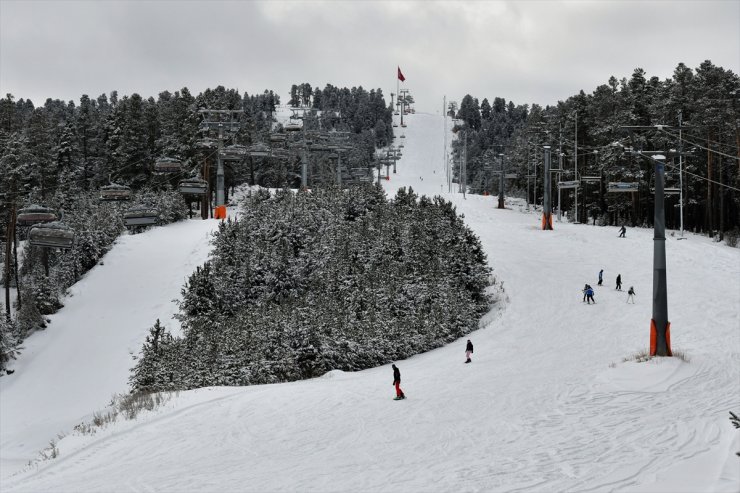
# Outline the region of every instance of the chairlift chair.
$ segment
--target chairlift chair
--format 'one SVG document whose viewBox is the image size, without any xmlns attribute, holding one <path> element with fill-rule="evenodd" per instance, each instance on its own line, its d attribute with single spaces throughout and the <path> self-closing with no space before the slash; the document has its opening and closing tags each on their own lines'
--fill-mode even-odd
<svg viewBox="0 0 740 493">
<path fill-rule="evenodd" d="M 59 221 L 55 221 L 47 223 L 34 225 L 29 232 L 28 238 L 31 246 L 47 248 L 72 249 L 75 237 L 74 231 Z"/>
<path fill-rule="evenodd" d="M 680 193 L 680 188 L 674 187 L 664 187 L 664 195 L 666 196 L 675 195 L 679 195 Z M 651 193 L 655 194 L 655 190 L 654 187 L 651 187 Z"/>
<path fill-rule="evenodd" d="M 168 157 L 158 159 L 155 163 L 154 168 L 155 172 L 160 173 L 176 173 L 180 172 L 182 168 L 182 164 L 180 160 Z"/>
<path fill-rule="evenodd" d="M 148 226 L 157 224 L 159 217 L 158 211 L 154 207 L 140 206 L 136 206 L 128 210 L 123 216 L 125 227 Z"/>
<path fill-rule="evenodd" d="M 266 145 L 262 143 L 257 143 L 247 148 L 247 153 L 252 157 L 268 157 L 270 154 L 270 148 Z"/>
<path fill-rule="evenodd" d="M 270 135 L 270 141 L 274 143 L 278 143 L 285 142 L 288 136 L 284 133 L 275 133 Z"/>
<path fill-rule="evenodd" d="M 218 141 L 214 139 L 206 137 L 207 138 L 200 139 L 196 142 L 196 146 L 200 148 L 210 149 L 215 148 L 218 146 Z"/>
<path fill-rule="evenodd" d="M 125 201 L 130 200 L 132 193 L 130 187 L 123 185 L 113 184 L 101 187 L 100 192 L 100 201 Z"/>
<path fill-rule="evenodd" d="M 234 144 L 222 148 L 220 155 L 222 159 L 227 160 L 233 160 L 238 161 L 242 160 L 247 153 L 247 148 L 242 145 Z"/>
<path fill-rule="evenodd" d="M 609 182 L 607 188 L 607 192 L 611 193 L 624 192 L 629 192 L 631 193 L 638 192 L 639 188 L 638 182 Z"/>
<path fill-rule="evenodd" d="M 179 182 L 179 192 L 184 195 L 207 195 L 208 183 L 203 179 L 195 177 L 195 178 L 186 179 Z"/>
<path fill-rule="evenodd" d="M 34 204 L 19 210 L 16 219 L 16 224 L 20 226 L 32 226 L 36 224 L 49 223 L 59 219 L 53 209 L 48 208 Z"/>
</svg>

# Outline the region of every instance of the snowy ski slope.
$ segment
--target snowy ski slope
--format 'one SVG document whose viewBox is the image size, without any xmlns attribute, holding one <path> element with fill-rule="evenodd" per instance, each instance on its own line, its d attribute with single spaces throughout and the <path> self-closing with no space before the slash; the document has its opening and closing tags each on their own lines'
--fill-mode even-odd
<svg viewBox="0 0 740 493">
<path fill-rule="evenodd" d="M 334 372 L 309 381 L 241 388 L 206 388 L 183 393 L 154 412 L 109 427 L 92 436 L 71 435 L 58 442 L 59 458 L 34 464 L 16 475 L 2 475 L 2 491 L 596 491 L 740 491 L 739 436 L 728 421 L 728 410 L 740 411 L 740 252 L 695 235 L 684 241 L 667 240 L 669 305 L 673 346 L 689 355 L 689 364 L 675 358 L 639 363 L 621 361 L 646 347 L 651 313 L 652 231 L 629 229 L 625 239 L 617 239 L 617 229 L 556 223 L 554 232 L 539 231 L 540 217 L 511 200 L 507 210 L 496 210 L 496 198 L 446 193 L 442 154 L 443 120 L 439 115 L 417 114 L 406 117 L 404 155 L 386 187 L 391 194 L 402 185 L 452 200 L 481 239 L 496 277 L 503 282 L 506 301 L 482 320 L 481 329 L 469 335 L 475 346 L 472 364 L 463 365 L 465 340 L 400 362 L 406 401 L 394 401 L 390 366 L 353 373 Z M 155 317 L 166 318 L 179 286 L 148 293 L 142 321 L 135 318 L 137 310 L 121 311 L 101 322 L 97 314 L 120 306 L 120 293 L 107 293 L 114 263 L 128 276 L 179 284 L 207 250 L 200 243 L 209 222 L 192 221 L 122 240 L 83 282 L 47 331 L 34 337 L 18 367 L 17 381 L 0 378 L 2 421 L 2 466 L 32 457 L 32 451 L 105 404 L 106 398 L 125 384 L 124 356 L 135 349 Z M 146 251 L 158 250 L 172 235 L 184 251 L 153 266 L 139 263 L 141 252 L 128 243 L 133 238 L 147 243 Z M 596 288 L 596 305 L 582 305 L 580 288 L 587 282 L 594 286 L 599 268 L 605 270 L 605 286 Z M 90 386 L 77 380 L 94 370 L 97 396 L 78 405 L 79 396 L 68 389 Z M 626 293 L 613 290 L 616 274 L 637 291 L 636 305 L 626 304 Z M 85 331 L 84 343 L 72 343 L 51 331 Z M 45 350 L 58 353 L 63 365 L 33 355 Z M 109 325 L 120 339 L 90 335 Z M 19 389 L 21 377 L 31 388 L 32 398 Z M 57 407 L 66 411 L 57 419 Z"/>
</svg>

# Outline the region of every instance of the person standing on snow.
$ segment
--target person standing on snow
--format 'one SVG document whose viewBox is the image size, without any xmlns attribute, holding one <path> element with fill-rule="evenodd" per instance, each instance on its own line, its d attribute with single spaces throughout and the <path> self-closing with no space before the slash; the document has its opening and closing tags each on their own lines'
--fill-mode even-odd
<svg viewBox="0 0 740 493">
<path fill-rule="evenodd" d="M 595 305 L 595 301 L 593 297 L 594 296 L 594 292 L 592 288 L 589 285 L 585 292 L 585 295 L 587 299 L 587 303 L 591 305 L 591 301 L 593 301 Z"/>
<path fill-rule="evenodd" d="M 624 224 L 623 224 L 620 230 L 620 232 L 619 237 L 624 238 L 625 238 L 626 230 L 626 228 Z"/>
<path fill-rule="evenodd" d="M 394 380 L 393 379 L 393 384 L 396 390 L 396 396 L 395 400 L 405 399 L 405 395 L 400 388 L 401 378 L 399 369 L 397 368 L 395 364 L 392 364 Z"/>
<path fill-rule="evenodd" d="M 634 300 L 635 292 L 633 286 L 630 286 L 630 287 L 628 291 L 628 296 L 627 303 L 631 302 L 629 301 L 631 300 L 633 304 L 635 303 Z"/>
<path fill-rule="evenodd" d="M 471 355 L 474 351 L 473 350 L 473 346 L 472 342 L 468 339 L 467 341 L 466 350 L 466 359 L 465 363 L 470 363 L 471 361 Z"/>
<path fill-rule="evenodd" d="M 586 302 L 587 298 L 587 291 L 591 289 L 592 289 L 590 285 L 586 283 L 582 291 L 583 293 L 583 302 Z"/>
<path fill-rule="evenodd" d="M 602 268 L 599 272 L 598 277 L 598 285 L 601 286 L 603 281 L 603 270 Z"/>
<path fill-rule="evenodd" d="M 621 274 L 618 274 L 617 278 L 616 279 L 616 290 L 620 290 L 621 291 L 622 282 L 621 279 Z"/>
</svg>

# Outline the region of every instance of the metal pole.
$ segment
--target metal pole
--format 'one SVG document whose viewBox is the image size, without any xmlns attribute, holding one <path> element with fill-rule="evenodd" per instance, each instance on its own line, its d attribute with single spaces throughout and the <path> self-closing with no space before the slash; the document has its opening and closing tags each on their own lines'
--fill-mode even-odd
<svg viewBox="0 0 740 493">
<path fill-rule="evenodd" d="M 653 292 L 652 315 L 650 334 L 650 356 L 672 356 L 670 345 L 670 323 L 668 319 L 666 273 L 665 226 L 664 199 L 664 176 L 665 156 L 661 155 L 653 156 L 655 171 L 654 235 L 653 276 Z"/>
<path fill-rule="evenodd" d="M 544 152 L 544 164 L 543 205 L 542 228 L 544 230 L 553 230 L 552 223 L 551 200 L 550 195 L 551 189 L 550 166 L 550 146 L 548 145 L 543 146 Z"/>
<path fill-rule="evenodd" d="M 301 188 L 306 189 L 307 187 L 307 176 L 308 160 L 307 155 L 308 151 L 304 147 L 301 157 Z M 305 144 L 305 139 L 304 142 Z"/>
<path fill-rule="evenodd" d="M 500 161 L 500 180 L 499 184 L 498 205 L 498 209 L 505 209 L 504 202 L 504 153 L 499 153 Z"/>
<path fill-rule="evenodd" d="M 574 180 L 578 180 L 577 164 L 578 148 L 577 123 L 577 109 L 575 112 L 575 128 L 574 151 Z M 578 189 L 577 187 L 573 189 L 574 191 L 574 202 L 575 206 L 574 211 L 574 222 L 577 223 L 579 222 L 578 209 L 578 195 L 577 191 Z"/>
<path fill-rule="evenodd" d="M 337 183 L 340 188 L 341 188 L 341 152 L 337 150 Z"/>
<path fill-rule="evenodd" d="M 403 128 L 403 120 L 404 108 L 405 96 L 404 98 L 400 98 L 400 94 L 399 92 L 399 96 L 400 110 L 400 127 Z"/>
<path fill-rule="evenodd" d="M 465 131 L 464 136 L 464 143 L 462 165 L 461 163 L 463 169 L 462 174 L 462 191 L 464 199 L 466 198 L 465 193 L 466 195 L 467 179 L 467 131 Z"/>
<path fill-rule="evenodd" d="M 563 169 L 563 163 L 562 140 L 562 121 L 559 124 L 559 162 L 558 169 Z M 561 190 L 558 185 L 558 204 L 557 221 L 561 222 L 562 218 L 561 205 Z M 558 172 L 557 177 L 557 181 L 560 182 L 561 180 L 561 174 L 562 173 Z"/>
<path fill-rule="evenodd" d="M 224 174 L 223 162 L 222 158 L 223 138 L 223 126 L 222 123 L 219 127 L 218 153 L 217 158 L 217 174 L 216 207 L 225 205 Z"/>
<path fill-rule="evenodd" d="M 443 164 L 444 166 L 446 179 L 448 183 L 448 193 L 451 192 L 451 187 L 449 177 L 449 169 L 447 157 L 447 123 L 446 100 L 446 94 L 443 98 L 443 126 L 444 144 L 443 157 L 444 161 Z"/>
<path fill-rule="evenodd" d="M 536 212 L 536 204 L 537 182 L 537 164 L 536 151 L 535 154 L 535 158 L 533 163 L 534 169 L 534 182 L 533 197 L 533 201 L 534 209 Z"/>
<path fill-rule="evenodd" d="M 10 299 L 11 257 L 11 244 L 15 231 L 15 226 L 14 226 L 16 210 L 15 209 L 15 198 L 13 198 L 13 202 L 11 204 L 10 215 L 8 219 L 6 231 L 5 260 L 5 273 L 4 282 L 5 296 L 6 318 L 9 323 L 12 318 Z"/>
<path fill-rule="evenodd" d="M 531 210 L 530 209 L 530 163 L 531 165 L 530 160 L 531 160 L 530 155 L 530 146 L 528 141 L 527 148 L 527 168 L 528 166 L 527 173 L 527 211 Z"/>
<path fill-rule="evenodd" d="M 682 158 L 683 154 L 682 149 L 682 112 L 680 109 L 678 113 L 679 127 L 679 143 L 678 147 L 679 155 L 679 176 L 680 184 L 679 182 L 680 194 L 679 200 L 680 206 L 680 233 L 682 239 L 684 236 L 684 227 L 683 208 L 684 204 L 683 193 L 683 183 Z"/>
</svg>

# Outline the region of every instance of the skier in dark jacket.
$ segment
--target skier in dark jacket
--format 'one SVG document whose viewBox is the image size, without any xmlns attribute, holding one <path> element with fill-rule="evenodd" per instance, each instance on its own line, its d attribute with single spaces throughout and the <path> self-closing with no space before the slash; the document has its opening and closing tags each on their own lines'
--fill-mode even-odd
<svg viewBox="0 0 740 493">
<path fill-rule="evenodd" d="M 474 351 L 473 350 L 473 346 L 472 342 L 468 339 L 467 341 L 466 350 L 466 359 L 465 363 L 470 363 L 471 361 L 471 355 Z"/>
<path fill-rule="evenodd" d="M 619 238 L 620 237 L 625 238 L 626 230 L 626 229 L 625 225 L 623 225 L 620 230 Z"/>
<path fill-rule="evenodd" d="M 621 279 L 621 274 L 618 274 L 617 278 L 616 279 L 616 290 L 620 290 L 621 291 L 622 282 Z"/>
<path fill-rule="evenodd" d="M 599 272 L 598 277 L 598 285 L 601 286 L 603 281 L 603 270 L 602 268 Z"/>
<path fill-rule="evenodd" d="M 405 399 L 405 395 L 400 388 L 401 378 L 399 369 L 397 368 L 395 364 L 392 364 L 394 380 L 393 379 L 393 384 L 396 390 L 396 400 Z"/>
</svg>

